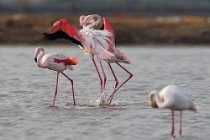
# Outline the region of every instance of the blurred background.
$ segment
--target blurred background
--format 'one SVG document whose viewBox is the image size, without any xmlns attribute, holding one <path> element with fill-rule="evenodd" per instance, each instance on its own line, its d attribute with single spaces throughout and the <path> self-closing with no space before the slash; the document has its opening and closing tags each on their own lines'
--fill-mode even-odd
<svg viewBox="0 0 210 140">
<path fill-rule="evenodd" d="M 64 17 L 65 18 L 74 25 L 79 28 L 79 16 L 97 13 L 108 18 L 113 26 L 116 36 L 117 44 L 128 44 L 137 45 L 141 44 L 146 45 L 156 44 L 161 45 L 166 44 L 181 45 L 206 45 L 210 44 L 210 4 L 209 0 L 133 0 L 108 0 L 104 1 L 100 0 L 0 0 L 0 44 L 26 44 L 28 45 L 37 43 L 42 44 L 57 43 L 68 44 L 70 41 L 62 40 L 52 42 L 40 40 L 42 38 L 42 34 L 47 31 L 52 24 L 54 22 L 60 18 Z"/>
</svg>

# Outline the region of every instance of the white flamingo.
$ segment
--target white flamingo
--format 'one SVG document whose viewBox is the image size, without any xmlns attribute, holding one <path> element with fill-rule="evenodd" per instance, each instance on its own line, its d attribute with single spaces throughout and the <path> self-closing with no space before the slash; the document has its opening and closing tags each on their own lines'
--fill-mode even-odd
<svg viewBox="0 0 210 140">
<path fill-rule="evenodd" d="M 172 119 L 171 136 L 175 137 L 174 136 L 174 111 L 180 111 L 180 128 L 179 133 L 181 136 L 182 132 L 182 111 L 185 110 L 197 111 L 198 110 L 197 106 L 193 103 L 191 98 L 189 94 L 180 87 L 176 85 L 170 85 L 165 87 L 159 92 L 155 91 L 151 91 L 149 95 L 149 104 L 154 108 L 158 108 L 162 109 L 166 108 L 171 110 Z"/>
<path fill-rule="evenodd" d="M 62 73 L 71 83 L 72 89 L 72 93 L 74 105 L 76 105 L 74 93 L 73 80 L 66 75 L 66 74 L 62 72 L 67 69 L 73 70 L 73 66 L 71 65 L 76 65 L 78 62 L 78 58 L 76 57 L 68 57 L 62 54 L 55 53 L 51 54 L 45 54 L 45 50 L 43 48 L 37 47 L 35 50 L 35 52 L 34 59 L 37 64 L 38 67 L 43 68 L 47 68 L 51 70 L 53 70 L 57 72 L 56 86 L 54 94 L 54 98 L 53 101 L 52 106 L 54 106 L 57 93 L 58 83 L 59 73 Z"/>
</svg>

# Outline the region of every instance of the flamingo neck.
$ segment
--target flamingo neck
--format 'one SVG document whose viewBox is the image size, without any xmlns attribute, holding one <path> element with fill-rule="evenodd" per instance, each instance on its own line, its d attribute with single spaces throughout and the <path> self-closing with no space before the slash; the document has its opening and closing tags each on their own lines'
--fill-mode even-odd
<svg viewBox="0 0 210 140">
<path fill-rule="evenodd" d="M 87 26 L 89 28 L 93 28 L 94 26 L 98 26 L 101 22 L 101 17 L 98 15 L 92 15 L 91 18 L 97 17 L 96 18 L 98 19 L 96 21 L 92 23 Z"/>
<path fill-rule="evenodd" d="M 163 108 L 163 105 L 164 101 L 162 101 L 158 92 L 157 91 L 154 95 L 154 99 L 158 107 L 159 108 Z"/>
<path fill-rule="evenodd" d="M 150 94 L 149 101 L 150 99 L 150 105 L 154 108 L 158 108 L 156 107 L 160 108 L 164 108 L 165 104 L 164 106 L 164 100 L 162 99 L 161 98 L 159 94 L 160 93 L 156 91 L 152 91 Z"/>
<path fill-rule="evenodd" d="M 42 59 L 45 54 L 45 53 L 44 49 L 39 49 L 38 51 L 37 64 L 39 67 L 45 67 L 42 62 Z"/>
<path fill-rule="evenodd" d="M 81 17 L 80 15 L 79 23 L 80 21 L 80 26 L 82 26 L 83 21 L 85 18 L 85 16 L 83 14 Z"/>
</svg>

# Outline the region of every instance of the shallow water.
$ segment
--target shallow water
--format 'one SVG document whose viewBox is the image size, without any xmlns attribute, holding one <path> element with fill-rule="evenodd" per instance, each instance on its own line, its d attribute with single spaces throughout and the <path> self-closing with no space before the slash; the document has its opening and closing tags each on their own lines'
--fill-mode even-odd
<svg viewBox="0 0 210 140">
<path fill-rule="evenodd" d="M 99 97 L 99 81 L 91 61 L 89 57 L 84 55 L 78 48 L 68 47 L 45 47 L 47 53 L 58 52 L 79 57 L 79 64 L 74 67 L 74 71 L 68 70 L 64 72 L 74 80 L 75 92 L 77 105 L 74 107 L 72 103 L 71 89 L 70 84 L 62 75 L 60 76 L 58 93 L 56 101 L 56 107 L 49 107 L 52 102 L 56 76 L 56 72 L 45 69 L 37 68 L 33 58 L 35 46 L 15 46 L 1 46 L 0 49 L 0 112 L 0 139 L 9 140 L 9 139 L 52 140 L 56 140 L 60 139 L 67 140 L 83 140 L 94 139 L 113 140 L 115 139 L 126 140 L 130 139 L 135 140 L 164 140 L 175 139 L 170 137 L 171 119 L 170 110 L 160 110 L 152 109 L 148 104 L 148 93 L 154 89 L 159 90 L 169 84 L 176 84 L 181 86 L 191 94 L 193 99 L 200 109 L 197 113 L 187 111 L 183 112 L 183 136 L 180 137 L 178 133 L 179 124 L 178 123 L 179 113 L 176 111 L 175 126 L 175 131 L 176 139 L 185 140 L 209 140 L 208 135 L 210 131 L 210 111 L 209 107 L 210 95 L 210 79 L 210 64 L 209 60 L 210 48 L 154 48 L 150 47 L 144 48 L 120 48 L 132 61 L 132 65 L 122 64 L 135 75 L 124 87 L 117 92 L 113 100 L 113 106 L 107 107 L 92 106 L 89 102 L 94 101 Z M 111 92 L 115 83 L 106 63 L 103 63 L 108 80 L 106 94 Z M 125 80 L 127 74 L 113 64 L 114 69 L 119 77 L 119 81 Z"/>
</svg>

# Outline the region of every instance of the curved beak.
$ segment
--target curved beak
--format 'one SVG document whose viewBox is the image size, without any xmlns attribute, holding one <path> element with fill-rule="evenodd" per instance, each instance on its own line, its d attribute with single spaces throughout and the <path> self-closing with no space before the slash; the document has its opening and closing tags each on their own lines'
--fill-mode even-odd
<svg viewBox="0 0 210 140">
<path fill-rule="evenodd" d="M 37 58 L 34 58 L 34 60 L 37 64 Z"/>
</svg>

